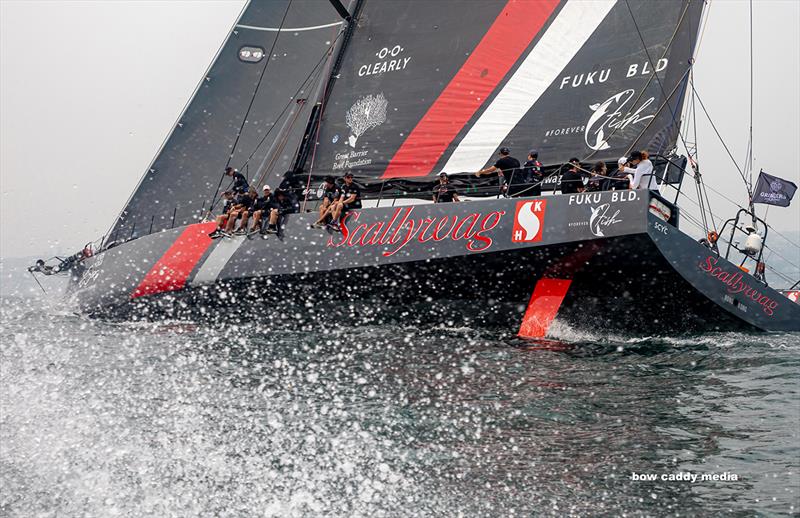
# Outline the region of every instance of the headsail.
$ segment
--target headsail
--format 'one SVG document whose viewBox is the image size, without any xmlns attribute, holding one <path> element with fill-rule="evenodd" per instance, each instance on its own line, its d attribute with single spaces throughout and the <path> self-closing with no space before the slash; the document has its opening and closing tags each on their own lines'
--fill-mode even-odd
<svg viewBox="0 0 800 518">
<path fill-rule="evenodd" d="M 545 0 L 533 2 L 518 0 L 491 0 L 465 3 L 457 0 L 380 2 L 365 0 L 358 26 L 346 50 L 341 70 L 324 111 L 313 170 L 314 176 L 352 171 L 363 184 L 397 178 L 425 178 L 444 170 L 450 173 L 474 172 L 493 162 L 499 147 L 507 146 L 521 159 L 534 147 L 545 165 L 561 164 L 573 156 L 588 160 L 614 160 L 635 145 L 660 153 L 672 149 L 676 141 L 685 83 L 702 12 L 703 0 Z"/>
<path fill-rule="evenodd" d="M 241 169 L 251 181 L 283 174 L 291 166 L 321 85 L 327 80 L 325 63 L 345 23 L 330 3 L 316 0 L 275 0 L 270 2 L 253 1 L 246 7 L 191 100 L 115 224 L 107 239 L 127 238 L 178 225 L 196 221 L 215 195 L 224 168 L 230 155 L 230 165 Z"/>
</svg>

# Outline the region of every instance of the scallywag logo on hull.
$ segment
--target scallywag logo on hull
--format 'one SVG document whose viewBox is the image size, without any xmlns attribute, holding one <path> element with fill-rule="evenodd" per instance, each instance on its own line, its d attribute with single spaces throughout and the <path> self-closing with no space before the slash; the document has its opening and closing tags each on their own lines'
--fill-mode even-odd
<svg viewBox="0 0 800 518">
<path fill-rule="evenodd" d="M 705 273 L 709 275 L 719 282 L 726 286 L 727 293 L 734 295 L 739 295 L 743 296 L 745 300 L 750 300 L 759 304 L 767 315 L 772 316 L 775 310 L 778 306 L 778 302 L 762 292 L 759 287 L 748 284 L 747 280 L 742 272 L 738 271 L 728 271 L 718 265 L 719 259 L 714 256 L 708 256 L 704 261 L 698 264 L 698 267 Z"/>
<path fill-rule="evenodd" d="M 356 211 L 347 213 L 340 224 L 341 236 L 330 237 L 326 245 L 331 248 L 348 247 L 383 247 L 382 256 L 391 257 L 413 243 L 423 244 L 440 242 L 446 240 L 463 241 L 467 250 L 471 252 L 481 252 L 490 248 L 494 242 L 489 232 L 498 225 L 505 211 L 492 211 L 487 213 L 473 212 L 463 216 L 448 215 L 414 218 L 414 207 L 396 208 L 390 219 L 368 223 L 359 223 L 361 213 Z"/>
</svg>

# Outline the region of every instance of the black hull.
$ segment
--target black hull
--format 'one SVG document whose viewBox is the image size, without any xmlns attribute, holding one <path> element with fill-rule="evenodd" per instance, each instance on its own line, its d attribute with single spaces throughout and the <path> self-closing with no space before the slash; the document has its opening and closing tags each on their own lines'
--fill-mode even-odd
<svg viewBox="0 0 800 518">
<path fill-rule="evenodd" d="M 359 235 L 338 247 L 344 236 L 306 228 L 313 215 L 296 215 L 287 224 L 284 238 L 222 238 L 193 253 L 199 256 L 182 284 L 179 279 L 148 285 L 159 261 L 164 262 L 187 229 L 176 229 L 136 240 L 104 253 L 108 256 L 97 264 L 87 261 L 74 277 L 75 296 L 84 312 L 110 318 L 221 317 L 233 319 L 302 322 L 305 316 L 349 319 L 356 310 L 362 318 L 416 322 L 422 320 L 497 326 L 528 337 L 546 334 L 552 319 L 576 329 L 654 335 L 704 331 L 745 329 L 775 331 L 800 330 L 800 307 L 736 268 L 675 228 L 648 213 L 649 195 L 641 190 L 623 201 L 613 193 L 582 200 L 573 196 L 548 196 L 538 239 L 515 243 L 512 238 L 518 226 L 516 211 L 525 200 L 491 200 L 458 204 L 415 206 L 410 213 L 418 221 L 450 219 L 434 240 L 432 231 L 398 249 L 402 234 L 393 245 L 390 234 L 403 226 L 397 214 L 404 215 L 407 208 L 364 209 L 355 221 L 368 227 L 374 222 L 393 223 L 381 246 L 377 232 L 372 241 Z M 457 225 L 461 218 L 480 213 L 481 217 L 496 214 L 478 240 L 460 239 Z M 605 204 L 615 213 L 607 226 L 593 227 L 588 223 L 596 208 Z M 538 288 L 554 279 L 569 285 L 561 297 L 552 297 Z M 166 276 L 179 276 L 167 267 Z M 726 271 L 742 278 L 722 275 Z"/>
</svg>

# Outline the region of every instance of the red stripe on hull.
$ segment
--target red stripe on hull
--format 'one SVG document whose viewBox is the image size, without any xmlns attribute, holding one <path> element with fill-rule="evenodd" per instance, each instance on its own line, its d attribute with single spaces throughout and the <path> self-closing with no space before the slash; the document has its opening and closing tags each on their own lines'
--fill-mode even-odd
<svg viewBox="0 0 800 518">
<path fill-rule="evenodd" d="M 456 136 L 494 90 L 542 28 L 559 3 L 559 0 L 510 0 L 507 4 L 467 60 L 409 135 L 393 157 L 384 173 L 382 178 L 415 177 L 428 175 Z"/>
<path fill-rule="evenodd" d="M 528 338 L 541 338 L 545 336 L 561 305 L 567 293 L 572 281 L 568 279 L 541 278 L 537 283 L 529 303 L 517 336 Z"/>
<path fill-rule="evenodd" d="M 147 274 L 131 295 L 132 299 L 142 296 L 183 289 L 190 274 L 212 242 L 208 234 L 216 228 L 216 222 L 209 222 L 190 225 L 182 232 L 171 246 Z"/>
</svg>

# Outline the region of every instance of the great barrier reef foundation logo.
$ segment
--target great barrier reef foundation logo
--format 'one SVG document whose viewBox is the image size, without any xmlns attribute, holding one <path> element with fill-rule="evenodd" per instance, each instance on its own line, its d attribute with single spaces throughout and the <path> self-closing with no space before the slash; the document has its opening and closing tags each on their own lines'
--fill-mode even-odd
<svg viewBox="0 0 800 518">
<path fill-rule="evenodd" d="M 541 241 L 546 207 L 546 200 L 532 200 L 532 201 L 517 202 L 515 216 L 512 234 L 512 242 L 534 242 Z"/>
<path fill-rule="evenodd" d="M 351 132 L 347 143 L 354 149 L 358 138 L 370 129 L 377 127 L 385 122 L 388 103 L 382 92 L 376 95 L 368 95 L 357 100 L 346 113 L 345 121 Z"/>
</svg>

